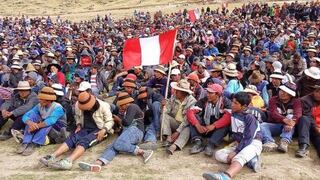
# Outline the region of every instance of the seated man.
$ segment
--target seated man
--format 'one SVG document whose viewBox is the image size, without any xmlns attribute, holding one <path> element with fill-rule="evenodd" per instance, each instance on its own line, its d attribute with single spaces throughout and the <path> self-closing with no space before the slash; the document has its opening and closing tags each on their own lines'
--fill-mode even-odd
<svg viewBox="0 0 320 180">
<path fill-rule="evenodd" d="M 295 98 L 296 94 L 296 87 L 294 83 L 287 82 L 286 84 L 279 86 L 280 90 L 278 96 L 275 96 L 270 99 L 268 116 L 269 118 L 269 122 L 263 122 L 261 125 L 261 130 L 263 137 L 263 151 L 268 152 L 273 151 L 277 149 L 281 152 L 286 153 L 288 150 L 288 146 L 292 140 L 292 136 L 294 132 L 294 128 L 296 124 L 300 118 L 302 114 L 302 109 L 300 99 Z M 281 139 L 279 147 L 275 142 L 272 136 L 279 135 Z"/>
<path fill-rule="evenodd" d="M 60 133 L 61 128 L 66 127 L 66 116 L 63 108 L 60 104 L 55 102 L 56 96 L 54 90 L 50 87 L 44 87 L 40 92 L 38 96 L 39 104 L 34 107 L 25 114 L 23 115 L 22 120 L 26 125 L 23 140 L 23 144 L 18 148 L 17 153 L 26 156 L 31 155 L 34 151 L 35 147 L 48 144 L 48 138 L 47 136 L 52 127 Z"/>
<path fill-rule="evenodd" d="M 210 180 L 217 179 L 228 180 L 234 177 L 238 173 L 246 163 L 250 167 L 256 172 L 261 168 L 260 156 L 262 149 L 261 134 L 260 130 L 259 123 L 254 116 L 246 112 L 247 108 L 251 101 L 250 96 L 245 92 L 240 92 L 235 94 L 233 98 L 231 108 L 232 108 L 231 127 L 232 133 L 231 138 L 236 141 L 225 148 L 219 150 L 215 153 L 215 157 L 217 161 L 230 164 L 229 168 L 225 172 L 219 173 L 204 173 L 203 176 L 205 179 Z"/>
<path fill-rule="evenodd" d="M 9 131 L 4 131 L 0 136 L 0 140 L 6 140 L 12 137 L 11 132 L 11 130 L 20 130 L 24 129 L 25 125 L 22 120 L 22 116 L 27 112 L 33 108 L 37 103 L 38 105 L 38 100 L 37 95 L 33 92 L 31 92 L 31 88 L 28 82 L 26 81 L 20 81 L 17 88 L 14 89 L 18 91 L 18 92 L 14 94 L 13 98 L 6 100 L 1 106 L 0 125 L 0 129 L 6 123 L 8 119 L 12 119 L 14 122 L 12 126 L 10 127 Z"/>
<path fill-rule="evenodd" d="M 152 88 L 142 87 L 139 90 L 139 94 L 137 98 L 137 104 L 145 113 L 145 114 L 144 118 L 146 123 L 144 124 L 148 124 L 146 127 L 146 132 L 144 138 L 144 143 L 138 146 L 144 149 L 156 149 L 157 147 L 157 135 L 159 131 L 160 133 L 160 110 L 161 102 L 163 99 L 162 95 L 158 93 L 154 92 Z"/>
<path fill-rule="evenodd" d="M 113 132 L 112 128 L 114 124 L 111 113 L 109 104 L 96 98 L 92 95 L 87 92 L 83 92 L 79 94 L 78 101 L 75 107 L 75 115 L 77 126 L 77 128 L 57 150 L 52 154 L 44 157 L 40 159 L 40 162 L 47 166 L 54 169 L 61 170 L 70 170 L 74 161 L 82 156 L 86 150 L 104 139 L 107 133 L 111 133 Z M 74 149 L 70 156 L 55 162 L 56 157 L 57 158 L 71 149 Z M 97 143 L 94 143 L 95 140 Z"/>
<path fill-rule="evenodd" d="M 298 143 L 299 141 L 299 148 L 296 153 L 297 158 L 298 157 L 306 157 L 309 153 L 308 149 L 310 145 L 310 138 L 316 149 L 319 158 L 320 156 L 320 102 L 320 88 L 319 84 L 314 86 L 315 89 L 313 93 L 303 97 L 301 100 L 302 105 L 303 109 L 303 114 L 301 118 L 298 123 L 297 128 L 299 136 Z"/>
<path fill-rule="evenodd" d="M 129 153 L 138 156 L 142 156 L 144 159 L 144 163 L 147 163 L 153 154 L 153 150 L 146 150 L 142 149 L 137 146 L 143 138 L 144 130 L 144 114 L 137 104 L 133 104 L 134 100 L 129 94 L 125 92 L 118 93 L 118 100 L 117 105 L 119 108 L 119 116 L 114 115 L 115 122 L 123 126 L 123 130 L 119 137 L 113 141 L 113 143 L 109 145 L 100 158 L 98 158 L 94 164 L 89 164 L 84 162 L 80 162 L 79 165 L 82 170 L 90 171 L 95 172 L 101 172 L 101 166 L 107 165 L 112 161 L 114 157 L 120 153 Z"/>
<path fill-rule="evenodd" d="M 162 134 L 166 140 L 163 145 L 163 146 L 167 147 L 167 153 L 172 155 L 177 148 L 182 149 L 187 143 L 189 139 L 190 135 L 190 129 L 188 126 L 188 122 L 186 117 L 186 113 L 188 109 L 195 105 L 196 99 L 192 95 L 193 92 L 190 89 L 190 85 L 188 81 L 182 78 L 178 83 L 174 82 L 170 84 L 173 90 L 173 95 L 165 107 L 162 116 L 162 127 L 163 125 Z"/>
<path fill-rule="evenodd" d="M 199 100 L 194 107 L 190 108 L 187 112 L 187 118 L 190 124 L 191 138 L 194 144 L 190 151 L 191 154 L 195 154 L 205 150 L 205 155 L 212 156 L 214 147 L 219 145 L 224 137 L 227 135 L 230 123 L 230 119 L 231 117 L 230 113 L 226 109 L 231 109 L 231 101 L 228 99 L 222 96 L 223 88 L 221 85 L 214 84 L 208 85 L 207 92 L 207 96 Z M 205 147 L 203 144 L 203 138 L 208 138 L 208 143 Z"/>
</svg>

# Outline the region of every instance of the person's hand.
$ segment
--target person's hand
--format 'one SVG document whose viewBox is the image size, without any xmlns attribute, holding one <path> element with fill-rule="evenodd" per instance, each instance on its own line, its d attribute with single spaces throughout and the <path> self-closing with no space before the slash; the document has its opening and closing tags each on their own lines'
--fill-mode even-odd
<svg viewBox="0 0 320 180">
<path fill-rule="evenodd" d="M 178 138 L 180 134 L 179 132 L 174 132 L 171 136 L 171 138 L 172 142 L 176 141 L 177 137 Z"/>
<path fill-rule="evenodd" d="M 286 118 L 284 119 L 283 120 L 283 121 L 285 124 L 290 126 L 291 125 L 291 121 L 293 121 L 287 118 Z"/>
<path fill-rule="evenodd" d="M 113 115 L 114 122 L 118 124 L 121 124 L 121 120 L 117 115 Z"/>
<path fill-rule="evenodd" d="M 7 112 L 6 114 L 7 118 L 11 117 L 13 113 L 8 111 Z"/>
<path fill-rule="evenodd" d="M 30 133 L 39 129 L 39 128 L 38 124 L 29 120 L 25 123 L 29 126 L 28 132 L 29 130 L 29 134 Z"/>
<path fill-rule="evenodd" d="M 213 124 L 206 126 L 207 132 L 205 133 L 208 133 L 214 130 L 216 129 L 214 128 L 216 128 L 214 124 Z"/>
<path fill-rule="evenodd" d="M 318 135 L 320 135 L 320 127 L 315 127 L 315 130 Z"/>
<path fill-rule="evenodd" d="M 94 134 L 97 135 L 97 139 L 98 141 L 102 141 L 103 140 L 106 133 L 106 129 L 102 129 L 100 130 L 96 133 Z"/>
<path fill-rule="evenodd" d="M 197 130 L 200 134 L 203 134 L 207 132 L 207 128 L 206 127 L 199 124 L 196 124 L 195 126 Z"/>
<path fill-rule="evenodd" d="M 236 152 L 232 152 L 228 155 L 227 160 L 228 161 L 226 162 L 231 163 L 232 159 L 236 156 Z"/>
<path fill-rule="evenodd" d="M 75 133 L 78 133 L 81 129 L 81 125 L 78 125 L 75 131 Z"/>
<path fill-rule="evenodd" d="M 285 126 L 284 127 L 284 131 L 286 132 L 290 132 L 293 128 L 293 126 L 287 125 Z"/>
<path fill-rule="evenodd" d="M 164 99 L 161 101 L 161 106 L 164 107 L 166 105 L 167 101 L 168 100 Z"/>
</svg>

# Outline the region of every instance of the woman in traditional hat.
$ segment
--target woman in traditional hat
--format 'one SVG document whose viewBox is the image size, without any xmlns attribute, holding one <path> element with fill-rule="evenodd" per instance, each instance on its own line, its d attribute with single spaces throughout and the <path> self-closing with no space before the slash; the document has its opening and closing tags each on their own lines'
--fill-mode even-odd
<svg viewBox="0 0 320 180">
<path fill-rule="evenodd" d="M 144 130 L 145 129 L 144 124 L 144 114 L 138 105 L 133 104 L 134 100 L 128 93 L 122 92 L 118 94 L 118 99 L 117 105 L 120 110 L 120 115 L 114 115 L 114 119 L 116 123 L 120 124 L 124 128 L 122 132 L 118 138 L 110 145 L 107 148 L 103 153 L 101 157 L 96 160 L 95 163 L 91 164 L 83 162 L 79 163 L 80 168 L 83 170 L 95 172 L 101 172 L 101 166 L 107 165 L 120 153 L 129 153 L 134 155 L 143 157 L 144 163 L 148 162 L 153 154 L 153 150 L 145 150 L 136 145 L 139 144 L 143 138 Z"/>
<path fill-rule="evenodd" d="M 61 67 L 60 65 L 56 63 L 51 63 L 53 64 L 49 64 L 47 68 L 48 72 L 50 72 L 48 76 L 52 79 L 55 79 L 55 81 L 58 81 L 53 83 L 58 83 L 64 86 L 66 85 L 66 81 L 64 73 L 61 72 Z"/>
<path fill-rule="evenodd" d="M 40 162 L 50 168 L 60 170 L 69 170 L 72 168 L 73 162 L 82 156 L 86 150 L 104 140 L 108 133 L 113 133 L 113 128 L 114 123 L 110 109 L 110 105 L 107 103 L 95 98 L 94 96 L 86 92 L 83 92 L 79 94 L 78 100 L 75 106 L 75 116 L 77 124 L 77 128 L 67 139 L 55 152 L 40 159 Z M 70 156 L 68 158 L 64 158 L 58 161 L 55 159 L 72 149 L 74 149 Z"/>
<path fill-rule="evenodd" d="M 243 86 L 242 85 L 238 79 L 238 71 L 235 64 L 232 63 L 227 66 L 227 69 L 224 70 L 223 73 L 224 74 L 226 78 L 227 86 L 226 85 L 223 95 L 224 93 L 224 96 L 230 99 L 232 98 L 232 95 L 243 90 Z"/>
</svg>

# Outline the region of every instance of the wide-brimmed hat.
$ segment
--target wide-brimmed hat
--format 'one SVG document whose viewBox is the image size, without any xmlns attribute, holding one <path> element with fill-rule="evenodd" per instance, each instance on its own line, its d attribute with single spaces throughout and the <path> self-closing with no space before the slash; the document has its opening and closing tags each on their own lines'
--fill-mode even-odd
<svg viewBox="0 0 320 180">
<path fill-rule="evenodd" d="M 232 53 L 228 53 L 226 56 L 226 57 L 229 56 L 233 58 L 235 58 L 234 54 Z"/>
<path fill-rule="evenodd" d="M 54 88 L 48 87 L 43 87 L 39 93 L 38 95 L 38 99 L 44 100 L 55 101 L 56 99 L 56 95 L 53 89 Z"/>
<path fill-rule="evenodd" d="M 32 63 L 34 67 L 35 66 L 38 65 L 36 66 L 41 66 L 41 62 L 42 64 L 41 60 L 36 60 Z"/>
<path fill-rule="evenodd" d="M 92 89 L 91 84 L 88 82 L 86 81 L 82 81 L 84 82 L 81 82 L 79 86 L 78 91 L 85 91 L 89 89 Z"/>
<path fill-rule="evenodd" d="M 255 84 L 257 84 L 262 81 L 265 77 L 265 75 L 261 74 L 259 70 L 254 70 L 256 71 L 253 71 L 251 75 L 250 75 L 248 79 L 250 82 L 250 83 Z"/>
<path fill-rule="evenodd" d="M 137 76 L 134 74 L 130 73 L 128 74 L 127 74 L 126 78 L 123 80 L 130 79 L 134 81 L 138 80 L 137 79 Z"/>
<path fill-rule="evenodd" d="M 185 55 L 183 54 L 181 54 L 177 57 L 180 59 L 185 59 Z"/>
<path fill-rule="evenodd" d="M 285 78 L 284 77 L 282 73 L 283 72 L 278 71 L 274 71 L 270 76 L 270 78 L 281 79 Z"/>
<path fill-rule="evenodd" d="M 317 50 L 315 46 L 309 46 L 307 50 L 307 52 L 312 52 L 317 53 Z"/>
<path fill-rule="evenodd" d="M 30 85 L 28 81 L 19 81 L 17 88 L 14 89 L 17 90 L 30 90 L 31 89 Z"/>
<path fill-rule="evenodd" d="M 210 84 L 206 89 L 208 92 L 213 93 L 217 93 L 222 94 L 223 90 L 223 87 L 219 84 Z"/>
<path fill-rule="evenodd" d="M 91 108 L 95 105 L 96 101 L 96 98 L 92 95 L 85 91 L 83 92 L 81 92 L 78 96 L 78 108 L 83 111 L 93 109 Z"/>
<path fill-rule="evenodd" d="M 162 74 L 166 75 L 165 68 L 163 67 L 164 66 L 158 65 L 154 71 L 156 71 L 162 73 Z"/>
<path fill-rule="evenodd" d="M 310 60 L 317 61 L 319 64 L 320 62 L 320 58 L 316 57 L 314 57 Z"/>
<path fill-rule="evenodd" d="M 216 66 L 215 64 L 211 70 L 208 71 L 213 72 L 218 72 L 223 71 L 222 65 L 218 64 L 216 64 Z"/>
<path fill-rule="evenodd" d="M 37 71 L 34 66 L 30 63 L 28 64 L 27 65 L 25 72 L 37 72 Z"/>
<path fill-rule="evenodd" d="M 170 85 L 173 89 L 189 93 L 190 94 L 194 93 L 190 90 L 190 84 L 186 79 L 182 79 L 178 82 L 172 82 Z"/>
<path fill-rule="evenodd" d="M 171 75 L 177 75 L 181 74 L 181 71 L 178 69 L 174 68 L 173 70 L 172 68 Z"/>
<path fill-rule="evenodd" d="M 238 72 L 236 68 L 236 65 L 233 63 L 229 63 L 231 64 L 228 64 L 227 68 L 223 70 L 223 73 L 227 76 L 233 77 L 237 77 L 238 76 Z"/>
<path fill-rule="evenodd" d="M 254 85 L 249 85 L 242 91 L 245 92 L 257 95 L 259 95 L 258 90 L 257 92 L 257 87 Z"/>
<path fill-rule="evenodd" d="M 123 81 L 125 82 L 121 85 L 124 87 L 129 87 L 136 88 L 137 87 L 135 81 L 135 80 L 128 78 L 127 78 Z"/>
<path fill-rule="evenodd" d="M 21 70 L 22 68 L 19 62 L 14 62 L 11 66 L 10 68 L 13 69 L 17 69 Z"/>
<path fill-rule="evenodd" d="M 314 79 L 320 79 L 320 69 L 317 67 L 311 67 L 309 68 L 304 70 L 304 73 L 308 76 Z"/>
<path fill-rule="evenodd" d="M 51 52 L 49 52 L 45 55 L 48 57 L 54 58 L 56 56 Z"/>
<path fill-rule="evenodd" d="M 148 95 L 147 91 L 147 87 L 141 87 L 139 90 L 139 92 L 138 99 L 142 99 L 147 97 Z"/>
<path fill-rule="evenodd" d="M 121 106 L 135 101 L 134 100 L 127 92 L 120 92 L 117 96 L 117 106 Z"/>
<path fill-rule="evenodd" d="M 54 66 L 59 70 L 57 71 L 61 71 L 61 66 L 59 64 L 55 63 L 52 63 L 48 65 L 47 68 L 48 72 L 52 72 L 50 70 L 52 66 Z"/>
<path fill-rule="evenodd" d="M 198 83 L 200 83 L 200 80 L 197 74 L 193 73 L 190 73 L 187 77 L 188 80 L 192 80 Z"/>
<path fill-rule="evenodd" d="M 58 96 L 64 96 L 64 93 L 62 85 L 57 83 L 54 83 L 54 85 L 53 83 L 51 87 L 54 89 L 55 94 Z"/>
<path fill-rule="evenodd" d="M 294 97 L 296 96 L 296 91 L 295 93 L 296 89 L 296 84 L 289 82 L 285 83 L 285 84 L 280 86 L 279 89 L 280 89 L 285 92 Z"/>
<path fill-rule="evenodd" d="M 248 51 L 252 52 L 251 47 L 249 46 L 245 46 L 243 49 L 243 51 Z"/>
</svg>

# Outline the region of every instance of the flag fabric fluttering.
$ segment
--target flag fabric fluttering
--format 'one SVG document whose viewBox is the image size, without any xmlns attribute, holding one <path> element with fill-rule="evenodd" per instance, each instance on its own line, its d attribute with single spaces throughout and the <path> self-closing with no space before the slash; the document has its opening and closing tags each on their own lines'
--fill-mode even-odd
<svg viewBox="0 0 320 180">
<path fill-rule="evenodd" d="M 129 69 L 135 66 L 147 66 L 163 64 L 168 64 L 172 61 L 174 53 L 174 46 L 176 38 L 177 30 L 171 30 L 163 33 L 159 35 L 145 38 L 135 38 L 126 40 L 124 45 L 123 54 L 123 64 L 125 69 Z"/>
<path fill-rule="evenodd" d="M 196 20 L 200 19 L 200 17 L 201 13 L 200 13 L 199 9 L 195 9 L 193 10 L 189 10 L 188 13 L 189 19 L 193 24 Z"/>
</svg>

